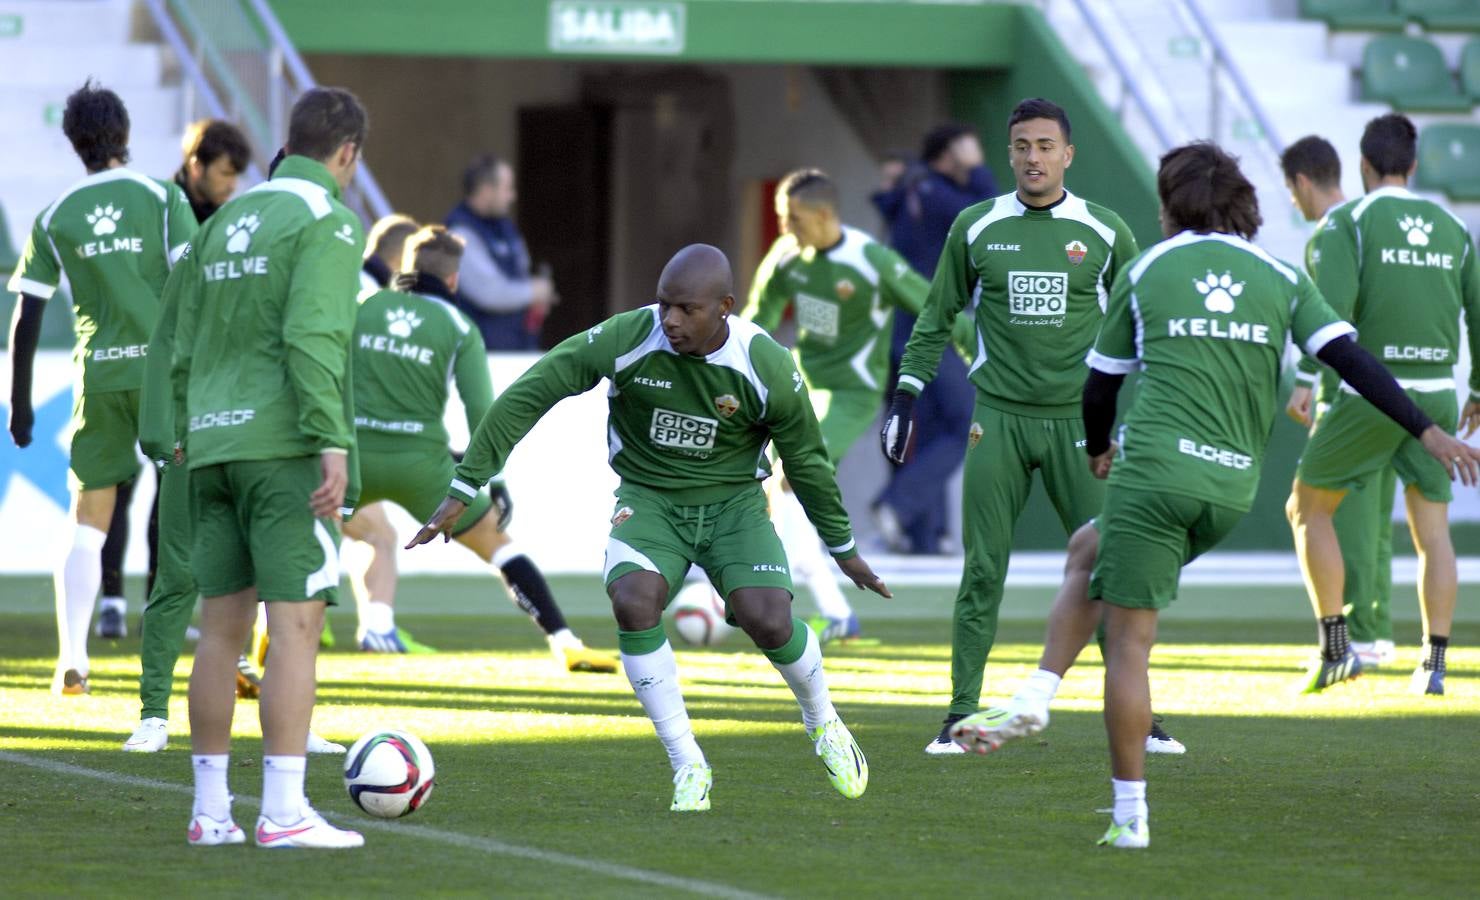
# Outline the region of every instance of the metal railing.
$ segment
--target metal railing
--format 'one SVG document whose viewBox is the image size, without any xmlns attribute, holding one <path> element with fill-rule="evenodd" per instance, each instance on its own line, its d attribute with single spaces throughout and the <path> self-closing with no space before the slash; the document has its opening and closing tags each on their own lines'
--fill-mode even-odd
<svg viewBox="0 0 1480 900">
<path fill-rule="evenodd" d="M 1243 73 L 1228 51 L 1226 46 L 1196 0 L 1177 0 L 1201 38 L 1209 48 L 1210 118 L 1210 134 L 1216 136 L 1222 133 L 1225 98 L 1222 88 L 1225 82 L 1232 86 L 1233 100 L 1243 107 L 1243 111 L 1258 127 L 1261 139 L 1276 160 L 1285 149 L 1272 122 L 1259 102 Z"/>
<path fill-rule="evenodd" d="M 1152 131 L 1159 145 L 1157 152 L 1165 152 L 1177 144 L 1171 128 L 1164 120 L 1160 112 L 1149 100 L 1140 79 L 1125 59 L 1116 43 L 1109 35 L 1104 25 L 1086 0 L 1071 0 L 1074 6 L 1118 76 L 1123 92 L 1133 100 Z M 1126 111 L 1123 101 L 1118 113 L 1124 121 Z"/>
<path fill-rule="evenodd" d="M 208 0 L 146 0 L 148 9 L 166 42 L 178 57 L 184 78 L 183 112 L 186 122 L 206 115 L 230 120 L 241 126 L 252 146 L 254 158 L 264 161 L 273 157 L 286 138 L 288 112 L 294 99 L 317 83 L 268 4 L 259 0 L 225 3 Z M 390 204 L 367 166 L 362 162 L 344 199 L 367 222 L 391 213 Z M 247 172 L 249 181 L 261 181 L 264 169 L 254 162 Z"/>
</svg>

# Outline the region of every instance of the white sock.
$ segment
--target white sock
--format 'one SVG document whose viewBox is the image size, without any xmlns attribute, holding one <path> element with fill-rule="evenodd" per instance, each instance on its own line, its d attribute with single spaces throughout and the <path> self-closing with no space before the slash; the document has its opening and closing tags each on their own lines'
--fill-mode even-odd
<svg viewBox="0 0 1480 900">
<path fill-rule="evenodd" d="M 1113 821 L 1117 824 L 1124 824 L 1134 817 L 1138 816 L 1148 818 L 1148 808 L 1146 800 L 1146 784 L 1145 780 L 1135 781 L 1124 781 L 1111 778 L 1114 795 Z"/>
<path fill-rule="evenodd" d="M 70 548 L 54 577 L 59 641 L 59 664 L 62 669 L 75 669 L 84 674 L 89 671 L 87 641 L 95 603 L 102 579 L 100 552 L 106 539 L 106 532 L 86 525 L 75 524 Z"/>
<path fill-rule="evenodd" d="M 570 649 L 580 649 L 584 648 L 583 642 L 568 628 L 564 628 L 547 636 L 547 642 L 552 649 L 559 651 Z"/>
<path fill-rule="evenodd" d="M 621 654 L 623 668 L 636 695 L 653 724 L 675 770 L 688 763 L 705 764 L 705 759 L 693 734 L 679 684 L 675 659 L 671 645 L 665 640 L 661 647 L 650 653 L 639 655 Z"/>
<path fill-rule="evenodd" d="M 264 755 L 263 760 L 263 781 L 262 814 L 277 824 L 290 825 L 299 821 L 303 817 L 304 799 L 304 780 L 306 768 L 306 756 Z"/>
<path fill-rule="evenodd" d="M 807 633 L 806 648 L 798 659 L 787 665 L 773 663 L 791 689 L 801 709 L 804 726 L 809 732 L 838 716 L 830 700 L 830 695 L 826 683 L 820 644 L 811 628 L 802 623 Z"/>
<path fill-rule="evenodd" d="M 773 511 L 793 574 L 799 576 L 807 586 L 820 614 L 831 619 L 846 619 L 852 615 L 853 611 L 834 575 L 834 565 L 829 555 L 825 552 L 820 538 L 794 493 L 782 490 L 773 497 Z"/>
<path fill-rule="evenodd" d="M 115 608 L 121 612 L 126 614 L 127 608 L 127 601 L 125 597 L 117 596 L 105 596 L 101 598 L 99 605 L 101 609 Z"/>
<path fill-rule="evenodd" d="M 205 815 L 218 821 L 224 821 L 230 818 L 231 799 L 228 791 L 227 776 L 229 765 L 229 754 L 213 755 L 192 755 L 192 768 L 194 775 L 194 796 L 193 815 Z"/>
<path fill-rule="evenodd" d="M 394 608 L 385 603 L 373 601 L 363 604 L 360 611 L 361 621 L 361 627 L 364 631 L 377 634 L 385 634 L 395 631 Z"/>
<path fill-rule="evenodd" d="M 1050 671 L 1041 668 L 1035 670 L 1023 683 L 1014 697 L 1015 703 L 1028 704 L 1046 707 L 1052 702 L 1061 683 L 1061 676 Z"/>
</svg>

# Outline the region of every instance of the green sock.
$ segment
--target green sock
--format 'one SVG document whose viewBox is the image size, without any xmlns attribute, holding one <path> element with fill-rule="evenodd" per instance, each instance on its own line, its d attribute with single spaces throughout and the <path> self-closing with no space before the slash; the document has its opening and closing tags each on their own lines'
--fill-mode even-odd
<svg viewBox="0 0 1480 900">
<path fill-rule="evenodd" d="M 801 619 L 793 617 L 793 633 L 790 639 L 780 647 L 772 649 L 763 649 L 764 654 L 774 663 L 778 665 L 787 665 L 794 662 L 802 656 L 806 649 L 807 644 L 808 626 Z"/>
<path fill-rule="evenodd" d="M 638 631 L 625 631 L 619 629 L 617 633 L 619 650 L 622 654 L 630 656 L 637 656 L 649 654 L 659 649 L 666 641 L 666 634 L 661 623 L 651 628 Z"/>
</svg>

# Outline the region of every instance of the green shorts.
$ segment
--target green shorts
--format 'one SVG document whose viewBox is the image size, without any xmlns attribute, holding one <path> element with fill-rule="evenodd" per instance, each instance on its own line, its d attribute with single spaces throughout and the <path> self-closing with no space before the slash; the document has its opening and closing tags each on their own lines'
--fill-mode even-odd
<svg viewBox="0 0 1480 900">
<path fill-rule="evenodd" d="M 70 456 L 70 481 L 74 490 L 92 490 L 112 487 L 134 478 L 141 469 L 138 452 L 138 416 L 140 392 L 136 390 L 95 393 L 81 391 L 76 395 L 73 408 Z"/>
<path fill-rule="evenodd" d="M 1197 498 L 1112 485 L 1107 490 L 1103 512 L 1094 520 L 1099 533 L 1099 545 L 1088 596 L 1122 607 L 1164 609 L 1176 598 L 1181 568 L 1219 543 L 1242 518 L 1245 512 Z"/>
<path fill-rule="evenodd" d="M 1318 421 L 1297 468 L 1297 478 L 1308 486 L 1333 490 L 1348 490 L 1378 475 L 1390 464 L 1405 484 L 1417 488 L 1429 502 L 1448 503 L 1453 499 L 1451 482 L 1442 464 L 1427 453 L 1419 441 L 1361 397 L 1343 390 L 1338 393 L 1329 410 Z M 1452 435 L 1457 427 L 1458 405 L 1454 390 L 1422 392 L 1409 389 L 1406 394 L 1440 427 Z"/>
<path fill-rule="evenodd" d="M 257 461 L 239 461 L 203 466 L 190 470 L 192 547 L 191 566 L 201 595 L 209 598 L 234 593 L 255 585 L 262 602 L 320 600 L 335 605 L 340 577 L 337 529 L 332 521 L 315 518 L 309 507 L 309 497 L 322 481 L 319 458 L 311 456 Z"/>
<path fill-rule="evenodd" d="M 879 415 L 882 396 L 875 390 L 854 390 L 834 391 L 823 389 L 811 389 L 810 399 L 822 433 L 823 441 L 835 470 L 853 444 L 866 432 L 870 432 Z"/>
<path fill-rule="evenodd" d="M 668 603 L 677 594 L 691 565 L 699 565 L 728 606 L 728 597 L 737 589 L 754 587 L 775 588 L 793 592 L 786 554 L 770 520 L 765 494 L 758 482 L 719 502 L 696 506 L 680 506 L 670 503 L 660 492 L 625 483 L 618 488 L 603 571 L 606 586 L 634 571 L 651 571 L 663 576 L 668 586 Z"/>
<path fill-rule="evenodd" d="M 429 441 L 399 438 L 393 441 L 361 431 L 358 442 L 361 489 L 359 505 L 363 506 L 386 499 L 400 506 L 420 522 L 426 522 L 444 498 L 454 477 L 455 465 L 448 448 Z M 457 522 L 453 530 L 455 536 L 473 527 L 491 509 L 492 501 L 486 492 L 480 492 Z"/>
</svg>

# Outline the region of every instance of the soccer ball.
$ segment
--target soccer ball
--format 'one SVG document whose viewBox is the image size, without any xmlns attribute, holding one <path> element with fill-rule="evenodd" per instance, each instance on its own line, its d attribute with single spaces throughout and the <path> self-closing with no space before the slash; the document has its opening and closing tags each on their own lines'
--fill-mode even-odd
<svg viewBox="0 0 1480 900">
<path fill-rule="evenodd" d="M 696 582 L 681 589 L 671 605 L 674 627 L 682 641 L 691 646 L 711 646 L 721 643 L 737 629 L 725 622 L 725 610 L 723 601 L 707 582 Z"/>
<path fill-rule="evenodd" d="M 347 753 L 344 772 L 345 784 L 351 799 L 364 812 L 380 818 L 395 818 L 407 815 L 424 805 L 431 793 L 435 782 L 435 768 L 430 752 L 423 742 L 405 731 L 391 730 L 374 730 L 360 737 Z"/>
</svg>

